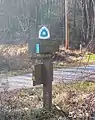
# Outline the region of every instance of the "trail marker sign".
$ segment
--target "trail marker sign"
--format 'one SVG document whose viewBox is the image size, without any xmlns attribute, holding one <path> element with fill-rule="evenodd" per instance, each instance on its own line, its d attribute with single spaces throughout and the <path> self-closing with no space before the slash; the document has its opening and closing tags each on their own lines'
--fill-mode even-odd
<svg viewBox="0 0 95 120">
<path fill-rule="evenodd" d="M 49 29 L 45 26 L 41 27 L 41 29 L 39 31 L 39 39 L 49 39 L 50 37 L 50 33 Z"/>
<path fill-rule="evenodd" d="M 31 17 L 29 24 L 32 27 L 29 27 L 28 34 L 28 42 L 29 56 L 34 59 L 35 58 L 40 58 L 39 56 L 45 55 L 48 54 L 52 54 L 59 50 L 59 46 L 60 46 L 64 38 L 63 38 L 65 34 L 63 25 L 64 21 L 63 16 L 64 11 L 63 11 L 62 7 L 60 7 L 61 4 L 64 5 L 64 2 L 60 0 L 31 0 L 34 4 L 35 3 L 31 10 L 35 12 L 31 12 L 30 10 L 30 19 Z M 56 1 L 57 1 L 58 4 L 56 4 Z M 61 24 L 62 21 L 62 26 Z M 58 25 L 58 30 L 57 28 Z M 55 14 L 52 14 L 53 13 Z"/>
</svg>

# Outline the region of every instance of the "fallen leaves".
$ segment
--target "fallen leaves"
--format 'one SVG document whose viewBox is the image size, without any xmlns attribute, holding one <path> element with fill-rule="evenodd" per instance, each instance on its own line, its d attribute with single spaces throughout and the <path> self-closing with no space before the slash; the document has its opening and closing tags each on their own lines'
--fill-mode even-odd
<svg viewBox="0 0 95 120">
<path fill-rule="evenodd" d="M 67 88 L 65 87 L 62 88 L 62 85 L 59 85 L 59 88 L 57 84 L 56 88 L 57 86 L 56 90 L 59 91 L 60 89 L 59 95 L 57 92 L 57 94 L 54 99 L 54 101 L 53 99 L 54 104 L 58 105 L 63 111 L 67 112 L 70 118 L 79 120 L 82 119 L 86 119 L 84 120 L 91 119 L 92 116 L 93 118 L 93 114 L 95 111 L 95 93 L 92 88 L 92 91 L 87 91 L 85 90 L 87 86 L 88 89 L 89 85 L 91 87 L 91 84 L 89 83 L 90 85 L 86 84 L 85 82 L 84 86 L 84 90 L 79 88 L 75 89 L 75 87 L 71 85 L 72 87 Z M 94 82 L 92 85 L 93 87 Z"/>
<path fill-rule="evenodd" d="M 8 56 L 6 57 L 13 56 L 11 57 L 16 56 L 18 56 L 21 55 L 19 56 L 23 55 L 27 55 L 28 51 L 28 49 L 27 44 L 21 45 L 23 44 L 19 45 L 0 45 L 0 55 L 5 57 Z"/>
</svg>

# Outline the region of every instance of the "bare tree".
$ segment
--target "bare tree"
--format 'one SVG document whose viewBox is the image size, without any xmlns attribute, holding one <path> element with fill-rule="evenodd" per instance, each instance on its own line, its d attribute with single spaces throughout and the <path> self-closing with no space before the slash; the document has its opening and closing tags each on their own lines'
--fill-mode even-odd
<svg viewBox="0 0 95 120">
<path fill-rule="evenodd" d="M 95 2 L 94 4 L 95 1 L 91 0 L 82 0 L 83 12 L 83 32 L 84 40 L 86 43 L 87 45 L 89 41 L 93 40 L 94 32 L 94 27 L 95 29 L 94 22 L 94 9 L 95 5 L 94 7 Z"/>
</svg>

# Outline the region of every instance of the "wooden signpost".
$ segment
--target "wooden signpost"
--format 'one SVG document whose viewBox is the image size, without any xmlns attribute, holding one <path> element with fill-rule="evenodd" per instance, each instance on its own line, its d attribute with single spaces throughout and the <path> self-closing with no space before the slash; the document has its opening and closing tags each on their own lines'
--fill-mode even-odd
<svg viewBox="0 0 95 120">
<path fill-rule="evenodd" d="M 33 16 L 35 22 L 32 23 L 33 20 L 30 19 L 30 25 L 32 29 L 29 29 L 29 33 L 28 44 L 29 56 L 32 58 L 30 59 L 39 60 L 37 59 L 41 60 L 41 63 L 36 63 L 38 64 L 34 65 L 33 79 L 33 84 L 34 86 L 43 84 L 43 107 L 50 109 L 52 105 L 52 90 L 53 72 L 53 67 L 52 58 L 52 54 L 59 50 L 59 47 L 63 41 L 63 36 L 60 32 L 62 31 L 62 25 L 59 30 L 58 28 L 58 34 L 55 30 L 56 23 L 58 23 L 59 26 L 60 21 L 60 17 L 61 17 L 59 13 L 62 13 L 63 16 L 63 11 L 61 7 L 59 5 L 61 5 L 62 1 L 57 0 L 57 3 L 59 4 L 56 4 L 56 0 L 45 0 L 43 5 L 43 1 L 39 0 L 35 0 L 36 2 L 35 7 L 32 8 L 33 14 L 32 16 L 32 12 L 30 12 L 31 16 L 30 18 Z M 56 11 L 53 10 L 57 9 L 56 10 Z M 52 14 L 53 13 L 55 14 Z M 58 35 L 55 35 L 56 34 Z"/>
<path fill-rule="evenodd" d="M 52 105 L 52 88 L 53 74 L 53 67 L 52 60 L 52 56 L 47 57 L 45 56 L 44 56 L 42 61 L 43 63 L 42 64 L 38 64 L 34 66 L 34 73 L 35 81 L 34 79 L 33 84 L 34 86 L 43 84 L 43 107 L 48 108 L 46 109 L 50 109 Z"/>
<path fill-rule="evenodd" d="M 43 61 L 43 106 L 46 108 L 51 108 L 52 104 L 52 88 L 53 74 L 53 69 L 52 58 L 51 57 L 49 58 L 44 58 Z"/>
</svg>

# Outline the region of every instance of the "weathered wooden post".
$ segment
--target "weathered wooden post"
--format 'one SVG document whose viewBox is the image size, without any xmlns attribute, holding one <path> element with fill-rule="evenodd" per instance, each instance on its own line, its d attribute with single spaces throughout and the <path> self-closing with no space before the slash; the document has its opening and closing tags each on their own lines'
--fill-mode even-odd
<svg viewBox="0 0 95 120">
<path fill-rule="evenodd" d="M 42 63 L 39 64 L 39 63 L 34 66 L 34 70 L 33 75 L 34 79 L 33 82 L 33 86 L 39 85 L 43 84 L 43 107 L 49 109 L 51 108 L 52 104 L 52 88 L 53 74 L 53 66 L 52 59 L 52 55 L 48 54 L 49 55 L 45 55 L 40 59 L 42 59 Z"/>
<path fill-rule="evenodd" d="M 50 109 L 52 105 L 52 88 L 53 74 L 53 67 L 52 60 L 51 56 L 47 58 L 43 58 L 43 106 L 46 108 Z"/>
</svg>

